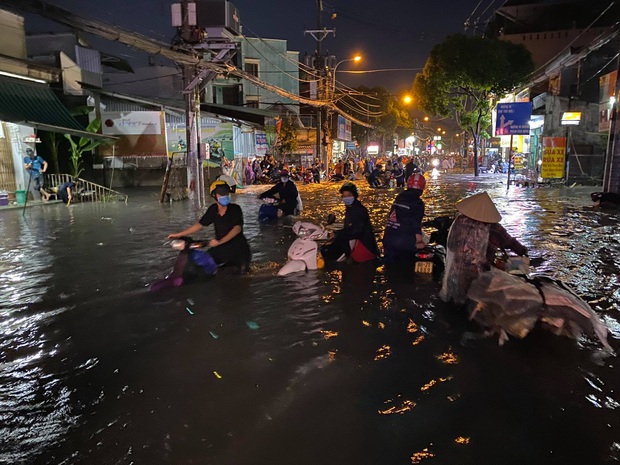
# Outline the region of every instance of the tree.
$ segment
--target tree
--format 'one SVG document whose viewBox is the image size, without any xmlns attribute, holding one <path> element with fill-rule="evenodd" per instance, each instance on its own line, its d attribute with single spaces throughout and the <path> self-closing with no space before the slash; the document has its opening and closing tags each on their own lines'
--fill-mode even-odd
<svg viewBox="0 0 620 465">
<path fill-rule="evenodd" d="M 279 145 L 279 149 L 281 157 L 284 158 L 287 154 L 291 154 L 297 150 L 298 146 L 297 132 L 298 128 L 297 120 L 291 115 L 283 117 L 280 130 Z"/>
<path fill-rule="evenodd" d="M 73 136 L 65 133 L 65 137 L 69 140 L 70 146 L 70 160 L 69 158 L 71 175 L 74 179 L 78 178 L 83 170 L 81 166 L 82 158 L 83 154 L 92 150 L 100 145 L 102 145 L 104 142 L 100 140 L 92 140 L 81 136 L 79 139 L 75 140 Z M 98 118 L 94 120 L 86 127 L 86 132 L 97 133 L 101 125 L 101 120 Z"/>
<path fill-rule="evenodd" d="M 53 168 L 55 174 L 59 174 L 60 172 L 58 155 L 59 153 L 59 148 L 61 139 L 59 138 L 57 133 L 53 132 L 49 132 L 47 135 L 47 140 L 49 147 L 49 152 L 51 157 Z"/>
<path fill-rule="evenodd" d="M 433 48 L 421 74 L 416 75 L 413 88 L 414 96 L 421 109 L 434 116 L 446 117 L 453 115 L 460 127 L 471 134 L 474 142 L 474 174 L 478 177 L 478 153 L 481 137 L 485 136 L 491 124 L 491 98 L 499 97 L 523 83 L 534 68 L 530 53 L 524 46 L 496 39 L 468 36 L 457 34 L 447 37 L 445 41 Z"/>
<path fill-rule="evenodd" d="M 391 139 L 396 133 L 401 139 L 410 134 L 414 126 L 408 110 L 404 109 L 391 93 L 383 87 L 368 88 L 360 85 L 353 93 L 343 96 L 339 103 L 345 112 L 363 121 L 367 121 L 375 127 L 371 129 L 355 125 L 352 130 L 354 138 L 359 141 L 376 137 L 381 138 L 384 150 L 386 138 Z"/>
</svg>

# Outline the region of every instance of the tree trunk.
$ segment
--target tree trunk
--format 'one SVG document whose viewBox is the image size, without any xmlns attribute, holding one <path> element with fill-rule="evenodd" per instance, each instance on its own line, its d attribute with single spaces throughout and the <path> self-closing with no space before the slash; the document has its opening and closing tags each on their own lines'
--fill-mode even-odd
<svg viewBox="0 0 620 465">
<path fill-rule="evenodd" d="M 473 141 L 473 154 L 474 174 L 476 177 L 479 176 L 478 156 L 478 152 L 479 142 L 478 144 L 479 137 L 477 133 L 475 133 L 472 129 Z"/>
</svg>

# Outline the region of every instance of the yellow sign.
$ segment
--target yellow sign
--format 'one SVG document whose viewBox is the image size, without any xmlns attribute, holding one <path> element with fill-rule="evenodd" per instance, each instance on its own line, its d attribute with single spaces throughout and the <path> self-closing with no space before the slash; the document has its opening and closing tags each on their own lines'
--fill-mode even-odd
<svg viewBox="0 0 620 465">
<path fill-rule="evenodd" d="M 562 114 L 561 123 L 563 125 L 579 125 L 581 118 L 582 113 L 580 112 L 565 112 Z"/>
<path fill-rule="evenodd" d="M 543 149 L 541 171 L 541 177 L 545 179 L 564 178 L 566 138 L 564 137 L 543 137 Z"/>
</svg>

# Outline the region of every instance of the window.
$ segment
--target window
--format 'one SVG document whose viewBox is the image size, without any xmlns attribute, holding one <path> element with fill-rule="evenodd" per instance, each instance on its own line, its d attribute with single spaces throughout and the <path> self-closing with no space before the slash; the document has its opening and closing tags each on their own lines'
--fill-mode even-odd
<svg viewBox="0 0 620 465">
<path fill-rule="evenodd" d="M 245 72 L 246 72 L 251 75 L 257 77 L 259 77 L 259 62 L 258 60 L 246 59 L 245 62 Z"/>
<path fill-rule="evenodd" d="M 245 107 L 250 108 L 259 108 L 260 98 L 260 96 L 256 95 L 248 95 L 247 94 L 246 99 Z"/>
</svg>

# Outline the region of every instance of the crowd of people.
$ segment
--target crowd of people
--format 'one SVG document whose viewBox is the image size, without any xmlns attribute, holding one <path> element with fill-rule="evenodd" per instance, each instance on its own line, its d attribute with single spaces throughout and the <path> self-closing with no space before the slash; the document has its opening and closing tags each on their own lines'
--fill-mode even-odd
<svg viewBox="0 0 620 465">
<path fill-rule="evenodd" d="M 527 249 L 500 225 L 501 216 L 487 193 L 483 192 L 462 200 L 455 205 L 458 212 L 447 238 L 446 266 L 440 295 L 443 300 L 463 303 L 469 286 L 478 275 L 492 267 L 502 268 L 502 261 L 497 258 L 503 256 L 510 250 L 517 255 L 527 256 Z M 412 265 L 416 259 L 416 254 L 427 246 L 421 229 L 426 207 L 422 198 L 426 185 L 424 174 L 410 159 L 402 170 L 404 178 L 408 168 L 412 172 L 406 179 L 406 189 L 395 198 L 386 221 L 383 237 L 384 262 L 387 266 Z M 212 184 L 210 192 L 216 203 L 210 206 L 201 220 L 183 231 L 170 234 L 168 238 L 179 238 L 190 235 L 213 223 L 216 237 L 209 244 L 210 248 L 208 252 L 218 266 L 232 265 L 248 270 L 251 255 L 248 243 L 243 233 L 243 214 L 239 206 L 231 202 L 229 185 L 223 179 Z M 353 181 L 344 181 L 339 190 L 345 209 L 343 228 L 332 233 L 330 242 L 321 247 L 322 256 L 327 261 L 351 261 L 357 263 L 373 261 L 380 258 L 380 252 L 368 210 L 359 199 L 359 190 Z M 279 171 L 281 178 L 274 186 L 260 194 L 259 198 L 278 198 L 278 218 L 297 213 L 299 193 L 287 170 L 283 169 Z"/>
</svg>

